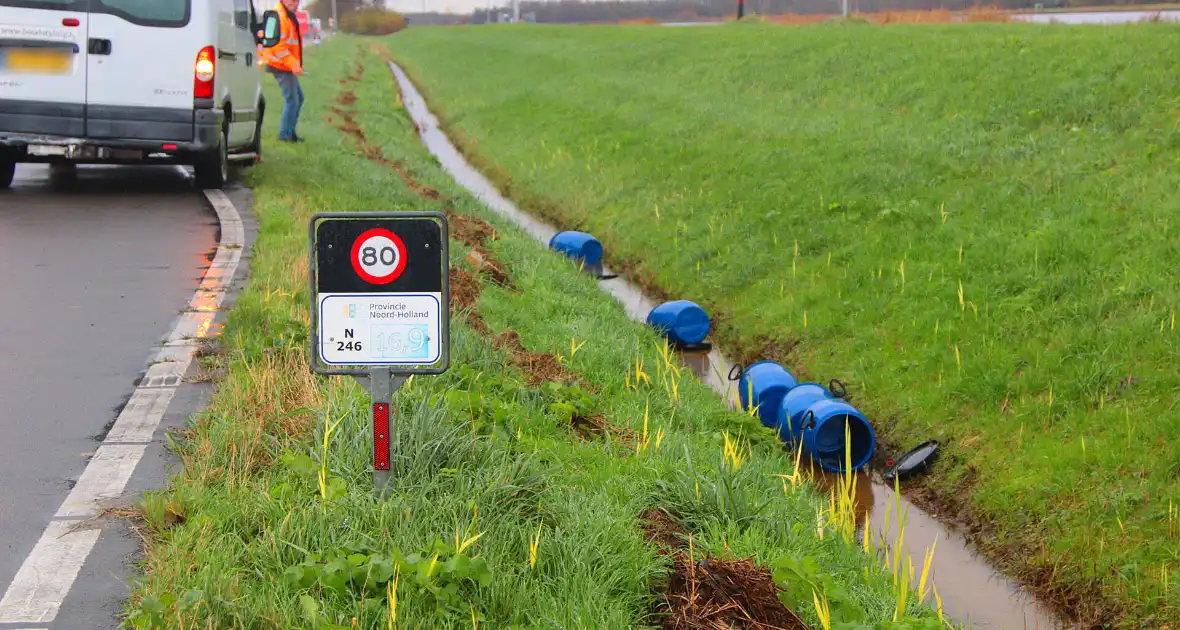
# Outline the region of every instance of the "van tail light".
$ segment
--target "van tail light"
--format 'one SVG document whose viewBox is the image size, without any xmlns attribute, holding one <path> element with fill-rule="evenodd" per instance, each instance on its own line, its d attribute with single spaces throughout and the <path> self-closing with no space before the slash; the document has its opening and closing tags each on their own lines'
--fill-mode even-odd
<svg viewBox="0 0 1180 630">
<path fill-rule="evenodd" d="M 214 47 L 208 46 L 198 52 L 194 67 L 194 98 L 213 98 L 214 94 L 215 61 L 216 56 Z"/>
</svg>

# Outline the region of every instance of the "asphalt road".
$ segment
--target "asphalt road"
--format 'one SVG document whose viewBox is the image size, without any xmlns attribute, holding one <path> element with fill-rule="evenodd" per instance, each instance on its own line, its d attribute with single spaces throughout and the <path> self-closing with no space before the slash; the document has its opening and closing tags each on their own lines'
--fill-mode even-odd
<svg viewBox="0 0 1180 630">
<path fill-rule="evenodd" d="M 79 168 L 75 178 L 52 178 L 47 166 L 21 165 L 12 191 L 0 191 L 0 591 L 1 595 L 79 475 L 195 289 L 217 244 L 217 218 L 183 172 L 174 168 Z"/>
</svg>

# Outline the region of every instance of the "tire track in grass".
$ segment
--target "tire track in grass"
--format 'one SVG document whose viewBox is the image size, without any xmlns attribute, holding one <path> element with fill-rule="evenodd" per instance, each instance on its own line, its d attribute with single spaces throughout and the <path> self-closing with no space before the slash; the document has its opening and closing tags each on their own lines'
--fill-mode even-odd
<svg viewBox="0 0 1180 630">
<path fill-rule="evenodd" d="M 368 137 L 355 119 L 352 111 L 344 108 L 356 105 L 355 92 L 347 88 L 363 77 L 363 67 L 358 64 L 339 83 L 343 89 L 334 100 L 341 106 L 329 108 L 337 119 L 327 121 L 343 133 L 353 138 L 362 155 L 393 170 L 410 190 L 425 200 L 441 202 L 449 223 L 451 235 L 469 248 L 466 260 L 472 271 L 451 265 L 451 296 L 454 306 L 463 313 L 468 324 L 480 334 L 492 337 L 492 345 L 508 353 L 510 363 L 524 374 L 529 385 L 538 386 L 548 383 L 580 386 L 592 391 L 593 386 L 571 372 L 553 354 L 530 351 L 524 345 L 518 332 L 512 328 L 495 333 L 479 313 L 477 305 L 482 289 L 481 276 L 508 290 L 517 290 L 506 268 L 488 248 L 488 243 L 499 238 L 495 228 L 481 219 L 456 212 L 449 203 L 453 199 L 417 181 L 400 161 L 389 159 Z M 639 439 L 638 433 L 631 429 L 613 424 L 602 414 L 585 415 L 573 414 L 569 425 L 583 442 L 598 438 L 633 443 Z"/>
</svg>

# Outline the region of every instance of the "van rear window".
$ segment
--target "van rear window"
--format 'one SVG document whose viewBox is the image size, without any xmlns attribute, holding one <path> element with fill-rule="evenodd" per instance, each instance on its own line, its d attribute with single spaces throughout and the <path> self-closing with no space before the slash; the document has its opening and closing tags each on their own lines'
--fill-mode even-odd
<svg viewBox="0 0 1180 630">
<path fill-rule="evenodd" d="M 98 13 L 114 15 L 137 25 L 160 27 L 181 27 L 188 24 L 191 16 L 191 0 L 0 0 L 0 6 L 34 9 Z"/>
<path fill-rule="evenodd" d="M 191 0 L 91 0 L 90 13 L 103 13 L 115 15 L 133 23 L 146 26 L 169 27 L 180 27 L 189 23 L 191 9 Z"/>
<path fill-rule="evenodd" d="M 82 12 L 86 11 L 89 0 L 0 0 L 0 6 L 35 9 L 54 10 Z"/>
</svg>

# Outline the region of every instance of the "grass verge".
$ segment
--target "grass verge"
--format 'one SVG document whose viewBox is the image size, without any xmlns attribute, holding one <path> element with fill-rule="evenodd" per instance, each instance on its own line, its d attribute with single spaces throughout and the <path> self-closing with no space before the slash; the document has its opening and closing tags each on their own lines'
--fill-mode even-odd
<svg viewBox="0 0 1180 630">
<path fill-rule="evenodd" d="M 212 404 L 176 442 L 184 467 L 168 488 L 143 500 L 146 572 L 128 605 L 128 624 L 138 628 L 549 628 L 700 627 L 738 611 L 736 627 L 759 628 L 757 616 L 791 614 L 817 627 L 847 621 L 855 628 L 929 629 L 941 627 L 936 614 L 909 595 L 909 582 L 858 548 L 844 525 L 851 513 L 834 510 L 806 484 L 785 484 L 779 475 L 793 471 L 794 461 L 747 416 L 726 410 L 712 392 L 678 367 L 649 330 L 633 322 L 586 277 L 461 194 L 421 148 L 379 54 L 360 41 L 343 37 L 310 52 L 301 145 L 276 146 L 251 176 L 259 225 L 250 283 L 233 306 L 219 352 L 207 358 L 225 373 Z M 453 369 L 442 377 L 413 379 L 397 394 L 392 495 L 379 501 L 371 493 L 364 391 L 349 380 L 312 377 L 307 366 L 306 220 L 316 211 L 442 209 L 452 216 L 456 316 L 452 332 Z M 656 510 L 692 539 L 692 558 L 706 564 L 684 567 L 645 537 L 646 516 Z M 709 576 L 709 565 L 759 596 L 743 599 L 729 589 L 681 592 Z"/>
<path fill-rule="evenodd" d="M 602 240 L 613 263 L 656 291 L 701 303 L 716 317 L 718 338 L 743 357 L 781 359 L 801 375 L 844 378 L 890 445 L 903 447 L 934 436 L 945 445 L 943 463 L 912 491 L 971 524 L 981 547 L 1072 613 L 1088 621 L 1168 625 L 1180 621 L 1180 597 L 1174 585 L 1180 448 L 1170 438 L 1178 429 L 1175 313 L 1180 299 L 1174 231 L 1180 148 L 1174 68 L 1156 61 L 1175 53 L 1176 25 L 1087 28 L 1023 25 L 900 26 L 884 29 L 851 24 L 798 29 L 739 24 L 713 29 L 598 27 L 412 29 L 387 41 L 475 164 L 523 205 L 566 227 L 589 230 Z"/>
</svg>

